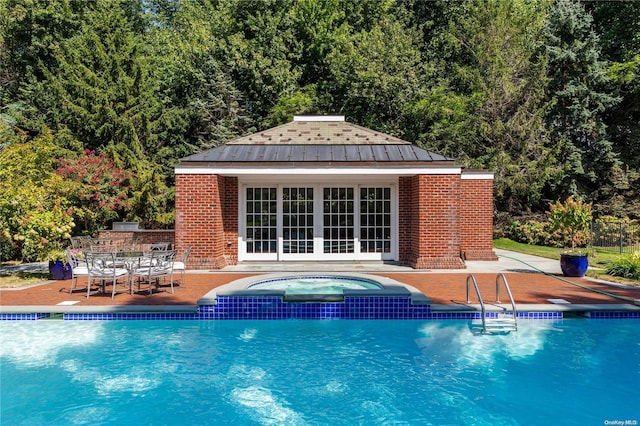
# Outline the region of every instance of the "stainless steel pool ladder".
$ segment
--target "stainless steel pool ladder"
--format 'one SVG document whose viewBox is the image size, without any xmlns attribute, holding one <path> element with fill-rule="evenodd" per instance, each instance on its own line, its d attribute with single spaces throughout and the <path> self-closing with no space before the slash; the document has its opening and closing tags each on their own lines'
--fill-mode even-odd
<svg viewBox="0 0 640 426">
<path fill-rule="evenodd" d="M 486 307 L 474 275 L 470 274 L 467 278 L 466 283 L 466 289 L 467 303 L 471 303 L 470 296 L 470 283 L 473 283 L 481 308 L 482 333 L 506 333 L 512 331 L 517 331 L 517 309 L 509 286 L 506 278 L 502 272 L 496 278 L 496 303 L 500 303 L 500 284 L 504 285 L 511 303 L 511 311 L 506 308 L 495 316 L 487 317 Z"/>
</svg>

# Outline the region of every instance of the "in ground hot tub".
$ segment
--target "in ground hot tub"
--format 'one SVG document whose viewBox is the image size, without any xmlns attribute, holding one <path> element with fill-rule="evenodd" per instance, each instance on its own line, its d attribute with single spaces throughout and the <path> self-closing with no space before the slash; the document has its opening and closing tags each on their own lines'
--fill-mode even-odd
<svg viewBox="0 0 640 426">
<path fill-rule="evenodd" d="M 247 289 L 264 290 L 281 290 L 285 292 L 285 295 L 331 295 L 336 294 L 343 295 L 345 290 L 379 290 L 384 289 L 382 285 L 376 281 L 369 279 L 346 276 L 292 276 L 294 277 L 273 278 L 256 282 L 248 285 Z"/>
<path fill-rule="evenodd" d="M 363 274 L 328 273 L 304 274 L 271 274 L 243 278 L 213 289 L 198 301 L 198 308 L 204 317 L 215 319 L 326 319 L 330 318 L 355 319 L 415 319 L 424 318 L 430 314 L 430 301 L 425 295 L 410 286 L 382 276 Z"/>
</svg>

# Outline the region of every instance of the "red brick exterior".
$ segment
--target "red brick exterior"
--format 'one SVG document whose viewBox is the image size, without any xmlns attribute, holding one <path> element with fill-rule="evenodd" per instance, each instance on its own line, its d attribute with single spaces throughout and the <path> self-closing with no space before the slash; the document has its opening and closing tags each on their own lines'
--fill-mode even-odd
<svg viewBox="0 0 640 426">
<path fill-rule="evenodd" d="M 450 269 L 465 268 L 460 256 L 460 244 L 458 207 L 460 175 L 418 175 L 410 178 L 400 178 L 400 189 L 399 222 L 400 228 L 407 226 L 408 232 L 404 232 L 399 240 L 400 252 L 400 262 L 411 266 L 417 269 Z"/>
<path fill-rule="evenodd" d="M 398 226 L 399 262 L 417 269 L 453 269 L 464 268 L 464 260 L 498 260 L 492 249 L 493 219 L 493 182 L 491 178 L 475 179 L 464 179 L 458 174 L 434 174 L 399 177 L 398 196 L 399 200 Z M 187 267 L 191 269 L 218 269 L 237 263 L 238 243 L 238 178 L 201 174 L 176 174 L 176 206 L 175 245 L 179 252 L 189 246 L 193 248 Z"/>
<path fill-rule="evenodd" d="M 187 269 L 220 269 L 226 266 L 237 262 L 237 237 L 238 233 L 237 218 L 237 178 L 229 178 L 216 175 L 200 174 L 176 174 L 176 212 L 175 229 L 176 233 L 175 244 L 179 252 L 183 251 L 187 246 L 192 248 L 191 254 L 188 260 Z"/>
<path fill-rule="evenodd" d="M 151 244 L 159 242 L 169 242 L 173 247 L 175 240 L 175 233 L 173 229 L 167 230 L 159 230 L 155 229 L 153 230 L 121 231 L 110 230 L 100 231 L 99 236 L 101 238 L 107 238 L 129 240 L 133 240 L 141 244 Z"/>
<path fill-rule="evenodd" d="M 398 188 L 398 231 L 399 263 L 407 265 L 412 265 L 412 260 L 417 259 L 418 255 L 417 245 L 414 240 L 418 233 L 418 201 L 416 196 L 417 192 L 417 176 L 411 177 L 400 177 Z"/>
<path fill-rule="evenodd" d="M 465 174 L 461 180 L 460 202 L 460 247 L 461 255 L 464 260 L 499 260 L 492 249 L 493 229 L 493 181 L 486 179 L 464 179 Z"/>
<path fill-rule="evenodd" d="M 224 254 L 227 265 L 235 265 L 238 261 L 238 213 L 239 215 L 238 180 L 236 177 L 223 177 L 221 181 L 220 190 L 223 213 L 224 247 Z"/>
</svg>

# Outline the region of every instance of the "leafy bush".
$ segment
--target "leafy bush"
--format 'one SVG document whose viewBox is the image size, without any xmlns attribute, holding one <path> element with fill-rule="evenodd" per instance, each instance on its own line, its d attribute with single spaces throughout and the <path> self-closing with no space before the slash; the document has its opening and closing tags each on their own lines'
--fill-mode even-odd
<svg viewBox="0 0 640 426">
<path fill-rule="evenodd" d="M 563 203 L 559 202 L 551 204 L 547 213 L 548 221 L 533 219 L 515 220 L 503 228 L 505 236 L 517 242 L 534 245 L 571 248 L 587 246 L 590 240 L 591 204 L 587 204 L 580 200 L 577 201 L 570 197 Z"/>
<path fill-rule="evenodd" d="M 50 209 L 46 209 L 39 207 L 32 211 L 28 212 L 23 216 L 18 219 L 17 224 L 16 232 L 13 237 L 20 248 L 23 260 L 28 261 L 33 261 L 60 260 L 62 250 L 69 240 L 71 236 L 71 232 L 74 225 L 71 213 L 71 209 L 63 209 L 59 206 L 54 206 Z"/>
<path fill-rule="evenodd" d="M 70 203 L 64 194 L 68 191 L 66 182 L 59 176 L 52 173 L 54 155 L 56 148 L 52 141 L 50 134 L 46 133 L 27 144 L 18 143 L 7 146 L 0 154 L 0 231 L 2 247 L 0 254 L 3 260 L 9 260 L 15 258 L 26 261 L 47 260 L 54 251 L 58 251 L 67 241 L 74 225 Z"/>
<path fill-rule="evenodd" d="M 549 226 L 557 235 L 562 246 L 573 249 L 580 247 L 585 247 L 589 244 L 590 238 L 590 226 L 592 218 L 592 205 L 581 200 L 575 200 L 570 196 L 564 203 L 558 202 L 550 205 L 550 209 L 547 213 L 549 220 Z"/>
<path fill-rule="evenodd" d="M 84 155 L 77 158 L 57 158 L 58 168 L 54 171 L 68 183 L 69 200 L 73 203 L 75 220 L 79 227 L 78 231 L 92 233 L 104 228 L 112 221 L 125 216 L 127 210 L 131 208 L 130 195 L 132 180 L 134 176 L 132 172 L 116 167 L 114 161 L 104 153 L 97 155 L 95 151 L 86 149 Z"/>
<path fill-rule="evenodd" d="M 7 228 L 1 225 L 0 226 L 0 261 L 12 260 L 16 258 L 18 254 L 17 248 Z"/>
<path fill-rule="evenodd" d="M 636 280 L 640 280 L 640 251 L 636 251 L 613 262 L 607 267 L 606 273 L 613 276 Z"/>
<path fill-rule="evenodd" d="M 617 245 L 621 237 L 626 245 L 640 245 L 640 222 L 636 220 L 632 220 L 628 218 L 622 218 L 611 216 L 604 216 L 596 219 L 594 229 L 594 239 L 593 244 L 596 246 L 605 246 Z"/>
<path fill-rule="evenodd" d="M 548 232 L 546 223 L 534 220 L 525 220 L 524 222 L 516 221 L 512 222 L 507 228 L 507 236 L 511 239 L 518 242 L 534 245 L 547 245 L 547 243 L 550 238 L 550 233 Z"/>
</svg>

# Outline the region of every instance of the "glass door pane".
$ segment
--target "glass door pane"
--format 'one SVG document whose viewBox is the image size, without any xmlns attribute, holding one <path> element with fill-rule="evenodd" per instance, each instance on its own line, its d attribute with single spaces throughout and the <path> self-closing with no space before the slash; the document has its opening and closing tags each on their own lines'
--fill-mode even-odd
<svg viewBox="0 0 640 426">
<path fill-rule="evenodd" d="M 354 253 L 354 189 L 350 187 L 332 187 L 330 188 L 323 188 L 323 243 L 324 253 Z"/>
<path fill-rule="evenodd" d="M 283 224 L 282 228 L 283 234 L 283 254 L 313 253 L 314 225 L 313 188 L 299 188 L 285 187 L 283 190 Z"/>
<path fill-rule="evenodd" d="M 270 188 L 248 187 L 246 191 L 246 253 L 276 253 L 277 247 L 277 192 L 276 188 Z"/>
<path fill-rule="evenodd" d="M 391 253 L 391 191 L 389 187 L 360 187 L 360 253 Z"/>
</svg>

